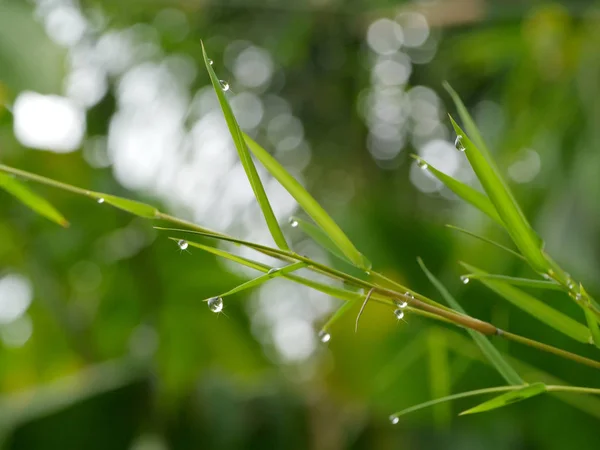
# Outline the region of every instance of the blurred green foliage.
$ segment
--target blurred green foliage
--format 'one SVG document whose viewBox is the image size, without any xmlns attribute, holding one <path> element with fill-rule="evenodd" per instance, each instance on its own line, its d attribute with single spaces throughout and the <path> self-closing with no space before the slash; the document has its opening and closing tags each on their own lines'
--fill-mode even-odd
<svg viewBox="0 0 600 450">
<path fill-rule="evenodd" d="M 473 342 L 462 340 L 458 330 L 437 326 L 413 316 L 398 324 L 388 310 L 373 304 L 366 308 L 358 334 L 354 334 L 354 313 L 335 324 L 329 346 L 320 346 L 314 359 L 296 365 L 281 362 L 273 348 L 257 339 L 247 293 L 237 294 L 227 302 L 226 317 L 210 314 L 202 300 L 233 287 L 245 280 L 202 252 L 181 253 L 147 222 L 70 194 L 31 184 L 66 216 L 72 226 L 65 230 L 36 215 L 0 191 L 0 275 L 13 270 L 31 278 L 35 297 L 28 311 L 34 333 L 21 348 L 0 347 L 0 429 L 7 449 L 57 448 L 309 448 L 322 449 L 453 448 L 526 449 L 598 448 L 599 403 L 586 398 L 573 407 L 545 396 L 488 414 L 455 418 L 457 413 L 474 405 L 466 400 L 406 417 L 395 427 L 389 427 L 388 414 L 433 397 L 502 383 L 500 376 L 481 361 Z M 491 272 L 530 278 L 532 272 L 511 255 L 443 227 L 451 222 L 507 244 L 501 230 L 465 204 L 437 195 L 420 194 L 409 181 L 410 149 L 402 150 L 394 169 L 380 169 L 365 148 L 367 130 L 357 112 L 357 97 L 370 81 L 365 64 L 364 33 L 371 19 L 391 13 L 397 5 L 331 2 L 326 8 L 315 4 L 236 2 L 226 4 L 193 2 L 82 0 L 84 14 L 103 8 L 107 26 L 122 29 L 141 22 L 155 26 L 163 52 L 188 54 L 201 67 L 200 37 L 204 39 L 214 60 L 219 60 L 230 41 L 247 40 L 268 50 L 280 69 L 279 95 L 289 100 L 312 145 L 312 161 L 305 174 L 308 187 L 377 269 L 418 291 L 440 299 L 415 261 L 419 255 L 470 314 L 521 334 L 597 359 L 596 352 L 556 333 L 478 284 L 461 285 L 459 259 Z M 428 13 L 439 48 L 432 62 L 414 66 L 410 84 L 430 86 L 450 105 L 440 86 L 445 79 L 462 95 L 504 171 L 528 148 L 540 154 L 541 170 L 531 182 L 511 186 L 535 229 L 539 231 L 551 254 L 596 294 L 600 293 L 600 207 L 595 194 L 599 192 L 600 104 L 600 26 L 595 6 L 550 4 L 507 6 L 502 2 L 462 2 L 455 17 L 439 17 L 434 3 Z M 32 9 L 18 2 L 0 2 L 0 96 L 11 102 L 21 90 L 60 93 L 65 52 L 45 37 Z M 14 137 L 9 113 L 0 110 L 0 155 L 4 163 L 93 190 L 154 202 L 145 192 L 125 192 L 108 169 L 91 168 L 79 151 L 62 155 L 23 149 Z M 497 347 L 520 361 L 523 379 L 540 379 L 539 370 L 571 384 L 597 386 L 596 371 L 533 350 L 499 341 Z M 116 81 L 112 79 L 107 96 L 86 114 L 89 137 L 105 134 L 115 107 Z M 190 31 L 182 39 L 176 27 L 161 24 L 156 15 L 168 7 L 182 10 Z M 544 292 L 543 301 L 577 318 L 578 308 L 555 293 Z M 117 259 L 111 256 L 132 234 L 139 237 L 139 247 Z M 193 89 L 209 84 L 201 69 Z M 353 196 L 348 194 L 341 173 L 353 181 Z M 156 351 L 141 344 L 156 339 Z"/>
</svg>

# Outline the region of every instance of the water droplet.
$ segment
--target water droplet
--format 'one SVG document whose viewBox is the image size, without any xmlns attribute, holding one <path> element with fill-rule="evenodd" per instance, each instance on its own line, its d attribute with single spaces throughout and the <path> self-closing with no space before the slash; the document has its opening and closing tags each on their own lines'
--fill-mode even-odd
<svg viewBox="0 0 600 450">
<path fill-rule="evenodd" d="M 409 299 L 414 299 L 414 295 L 411 292 L 407 291 L 408 292 L 405 292 L 404 296 Z"/>
<path fill-rule="evenodd" d="M 228 82 L 224 80 L 219 80 L 219 82 L 223 91 L 226 92 L 230 89 L 230 86 Z"/>
<path fill-rule="evenodd" d="M 399 417 L 395 415 L 391 415 L 389 418 L 390 421 L 392 425 L 395 425 L 399 423 Z"/>
<path fill-rule="evenodd" d="M 105 199 L 103 198 L 98 198 L 97 201 L 98 204 L 101 204 L 105 202 Z"/>
<path fill-rule="evenodd" d="M 279 269 L 277 268 L 271 268 L 267 273 L 267 275 L 273 275 L 277 272 L 278 272 Z"/>
<path fill-rule="evenodd" d="M 464 152 L 466 149 L 462 140 L 463 140 L 463 137 L 461 135 L 457 135 L 456 139 L 455 140 L 455 146 L 459 151 Z"/>
<path fill-rule="evenodd" d="M 209 299 L 207 303 L 209 308 L 212 312 L 217 313 L 221 312 L 223 309 L 223 299 L 220 297 L 214 297 Z"/>
<path fill-rule="evenodd" d="M 211 67 L 214 63 L 214 62 L 213 60 L 209 58 L 208 61 L 208 62 Z"/>
<path fill-rule="evenodd" d="M 418 167 L 424 170 L 428 169 L 429 166 L 428 165 L 424 160 L 419 159 L 417 162 Z"/>
<path fill-rule="evenodd" d="M 460 277 L 460 281 L 461 280 L 463 284 L 468 284 L 470 281 L 469 277 L 463 275 L 463 276 Z"/>
<path fill-rule="evenodd" d="M 549 274 L 545 273 L 542 274 L 542 275 L 544 279 L 549 280 L 547 281 L 551 281 L 552 279 L 552 278 Z"/>
<path fill-rule="evenodd" d="M 327 332 L 325 330 L 321 330 L 318 334 L 318 336 L 319 340 L 323 343 L 327 343 L 331 339 L 331 335 Z"/>
<path fill-rule="evenodd" d="M 582 299 L 582 294 L 580 293 L 576 293 L 575 296 L 575 300 L 577 301 L 581 301 Z"/>
<path fill-rule="evenodd" d="M 394 314 L 398 320 L 403 319 L 404 315 L 404 311 L 401 309 L 396 309 L 394 312 Z"/>
<path fill-rule="evenodd" d="M 405 301 L 396 300 L 395 303 L 397 307 L 398 308 L 403 309 L 407 307 L 408 305 L 409 304 Z"/>
<path fill-rule="evenodd" d="M 298 227 L 299 223 L 296 219 L 292 218 L 291 218 L 289 222 L 291 226 L 291 227 L 296 228 L 294 227 Z"/>
<path fill-rule="evenodd" d="M 188 247 L 188 242 L 184 240 L 179 240 L 177 244 L 181 250 L 186 250 Z"/>
</svg>

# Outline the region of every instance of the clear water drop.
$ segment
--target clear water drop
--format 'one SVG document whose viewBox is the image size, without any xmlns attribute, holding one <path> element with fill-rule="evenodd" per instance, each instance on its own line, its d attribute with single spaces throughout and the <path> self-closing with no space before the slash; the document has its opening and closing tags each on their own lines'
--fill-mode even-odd
<svg viewBox="0 0 600 450">
<path fill-rule="evenodd" d="M 407 291 L 408 292 L 405 292 L 404 296 L 409 299 L 414 299 L 414 295 L 411 292 Z"/>
<path fill-rule="evenodd" d="M 464 152 L 466 149 L 463 142 L 463 138 L 461 135 L 457 135 L 456 139 L 455 140 L 455 145 L 456 149 L 462 152 Z"/>
<path fill-rule="evenodd" d="M 405 301 L 396 300 L 395 303 L 397 307 L 398 308 L 403 309 L 407 307 L 408 305 L 409 304 Z"/>
<path fill-rule="evenodd" d="M 105 201 L 105 199 L 103 198 L 98 198 L 97 201 L 98 204 L 103 204 Z"/>
<path fill-rule="evenodd" d="M 223 91 L 225 92 L 229 91 L 230 87 L 229 83 L 227 81 L 223 80 L 219 80 L 219 82 Z"/>
<path fill-rule="evenodd" d="M 395 415 L 391 415 L 389 418 L 390 421 L 392 425 L 395 425 L 399 423 L 399 417 Z"/>
<path fill-rule="evenodd" d="M 331 335 L 327 332 L 325 330 L 321 330 L 318 334 L 318 336 L 319 340 L 323 343 L 327 343 L 331 339 Z"/>
<path fill-rule="evenodd" d="M 394 314 L 398 320 L 399 320 L 403 319 L 404 315 L 404 311 L 403 310 L 399 308 L 394 311 Z"/>
<path fill-rule="evenodd" d="M 208 61 L 208 62 L 211 67 L 214 63 L 214 62 L 213 60 L 209 58 Z"/>
<path fill-rule="evenodd" d="M 189 245 L 187 241 L 183 240 L 179 240 L 177 244 L 181 250 L 185 250 L 187 249 Z"/>
<path fill-rule="evenodd" d="M 267 275 L 273 275 L 280 269 L 276 268 L 271 268 L 267 273 Z"/>
<path fill-rule="evenodd" d="M 419 159 L 417 162 L 417 166 L 422 169 L 424 170 L 428 169 L 429 166 L 428 165 L 424 160 Z"/>
<path fill-rule="evenodd" d="M 296 219 L 292 218 L 291 218 L 289 222 L 291 226 L 291 227 L 295 228 L 298 227 L 299 223 Z"/>
<path fill-rule="evenodd" d="M 209 308 L 212 312 L 217 313 L 221 312 L 223 309 L 223 299 L 220 297 L 214 297 L 209 299 L 207 303 Z"/>
<path fill-rule="evenodd" d="M 469 277 L 463 275 L 463 276 L 460 277 L 460 281 L 461 280 L 463 284 L 468 284 L 470 281 Z"/>
<path fill-rule="evenodd" d="M 581 301 L 582 299 L 582 294 L 580 293 L 576 293 L 575 296 L 575 300 L 577 301 Z"/>
</svg>

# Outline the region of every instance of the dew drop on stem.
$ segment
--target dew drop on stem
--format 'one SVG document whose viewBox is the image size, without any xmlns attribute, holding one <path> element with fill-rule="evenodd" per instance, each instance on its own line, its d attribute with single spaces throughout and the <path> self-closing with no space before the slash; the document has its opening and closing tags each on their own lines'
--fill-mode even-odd
<svg viewBox="0 0 600 450">
<path fill-rule="evenodd" d="M 404 317 L 404 311 L 401 309 L 399 308 L 394 311 L 394 313 L 395 317 L 399 320 L 403 319 Z"/>
<path fill-rule="evenodd" d="M 98 204 L 103 204 L 105 201 L 105 199 L 101 197 L 102 198 L 98 198 L 97 201 Z"/>
<path fill-rule="evenodd" d="M 179 240 L 177 244 L 178 246 L 181 250 L 185 250 L 187 249 L 189 245 L 187 241 L 183 240 Z"/>
<path fill-rule="evenodd" d="M 424 160 L 419 159 L 417 162 L 417 166 L 422 169 L 424 170 L 428 169 L 429 166 L 428 165 Z"/>
<path fill-rule="evenodd" d="M 468 284 L 470 281 L 469 277 L 463 275 L 463 276 L 460 277 L 461 282 L 464 284 Z"/>
<path fill-rule="evenodd" d="M 399 417 L 398 417 L 395 415 L 391 415 L 389 418 L 390 421 L 392 425 L 395 425 L 399 423 Z"/>
<path fill-rule="evenodd" d="M 223 91 L 225 92 L 229 91 L 230 87 L 229 83 L 227 81 L 223 80 L 219 80 L 220 85 Z"/>
<path fill-rule="evenodd" d="M 298 227 L 299 224 L 297 220 L 293 218 L 290 218 L 289 222 L 291 226 L 292 227 L 294 228 Z"/>
</svg>

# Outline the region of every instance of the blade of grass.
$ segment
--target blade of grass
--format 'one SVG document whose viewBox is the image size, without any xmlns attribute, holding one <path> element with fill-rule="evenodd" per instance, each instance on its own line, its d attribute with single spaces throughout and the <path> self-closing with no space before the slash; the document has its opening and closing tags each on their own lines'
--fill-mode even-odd
<svg viewBox="0 0 600 450">
<path fill-rule="evenodd" d="M 202 52 L 206 68 L 226 121 L 240 159 L 252 188 L 266 221 L 267 225 L 274 240 L 278 247 L 285 250 L 289 249 L 288 245 L 282 232 L 265 192 L 264 188 L 242 134 L 228 101 L 225 95 L 220 81 L 216 75 L 202 43 Z"/>
<path fill-rule="evenodd" d="M 547 388 L 544 383 L 538 382 L 514 391 L 503 394 L 474 407 L 460 413 L 459 415 L 464 415 L 484 412 L 503 407 L 513 403 L 519 402 L 546 392 Z"/>
<path fill-rule="evenodd" d="M 538 272 L 547 273 L 551 267 L 542 250 L 543 244 L 540 238 L 531 227 L 509 189 L 492 160 L 487 158 L 469 138 L 450 116 L 450 119 L 457 135 L 461 137 L 462 145 L 464 146 L 466 155 L 473 169 L 485 191 L 502 220 L 506 229 L 516 246 L 527 259 L 530 265 Z"/>
<path fill-rule="evenodd" d="M 430 391 L 432 398 L 438 398 L 450 395 L 450 376 L 448 360 L 448 350 L 444 338 L 434 329 L 429 332 L 428 337 L 429 373 Z M 440 428 L 448 425 L 451 419 L 451 409 L 449 403 L 441 403 L 434 406 L 433 415 L 434 421 Z"/>
<path fill-rule="evenodd" d="M 564 291 L 563 286 L 553 281 L 531 279 L 492 274 L 469 273 L 471 274 L 466 274 L 461 277 L 471 280 L 475 279 L 484 280 L 492 280 L 501 281 L 510 285 L 527 287 L 536 289 L 540 289 L 560 291 Z"/>
<path fill-rule="evenodd" d="M 558 331 L 580 342 L 589 343 L 590 332 L 585 326 L 566 315 L 556 310 L 532 296 L 501 281 L 480 278 L 479 281 L 498 294 L 519 308 Z M 465 263 L 460 264 L 472 273 L 479 275 L 487 275 L 487 273 L 475 267 Z"/>
<path fill-rule="evenodd" d="M 437 169 L 417 155 L 411 155 L 418 163 L 421 167 L 428 171 L 459 197 L 485 214 L 503 227 L 506 227 L 502 220 L 491 201 L 484 194 L 465 184 L 445 174 Z"/>
<path fill-rule="evenodd" d="M 482 352 L 502 377 L 506 380 L 508 384 L 515 385 L 521 385 L 525 383 L 512 366 L 502 357 L 500 353 L 484 335 L 473 330 L 466 329 Z M 466 315 L 466 313 L 459 303 L 454 299 L 445 287 L 428 269 L 419 257 L 418 262 L 421 268 L 427 277 L 453 309 Z"/>
<path fill-rule="evenodd" d="M 10 175 L 4 173 L 0 173 L 0 188 L 4 190 L 16 198 L 22 203 L 38 214 L 58 224 L 63 227 L 68 227 L 69 223 L 57 209 L 45 199 L 31 191 L 27 186 L 20 182 Z"/>
<path fill-rule="evenodd" d="M 522 255 L 511 249 L 505 246 L 485 237 L 476 234 L 472 232 L 462 228 L 448 224 L 445 224 L 446 227 L 460 232 L 475 238 L 492 245 L 497 247 L 513 255 L 522 260 L 527 261 Z"/>
<path fill-rule="evenodd" d="M 105 203 L 132 214 L 140 217 L 152 219 L 157 218 L 158 210 L 154 207 L 144 203 L 110 195 L 92 192 L 90 192 L 89 196 L 96 198 L 99 203 Z"/>
<path fill-rule="evenodd" d="M 290 218 L 290 223 L 295 224 L 319 245 L 333 255 L 342 260 L 351 264 L 353 263 L 347 256 L 343 254 L 327 234 L 319 227 L 303 219 L 294 216 Z"/>
<path fill-rule="evenodd" d="M 315 222 L 348 259 L 360 268 L 369 269 L 371 266 L 369 261 L 360 253 L 349 239 L 335 222 L 320 205 L 297 180 L 290 175 L 277 160 L 270 155 L 267 151 L 247 135 L 243 134 L 243 138 L 249 149 L 264 166 L 282 185 L 296 200 L 304 210 Z"/>
</svg>

